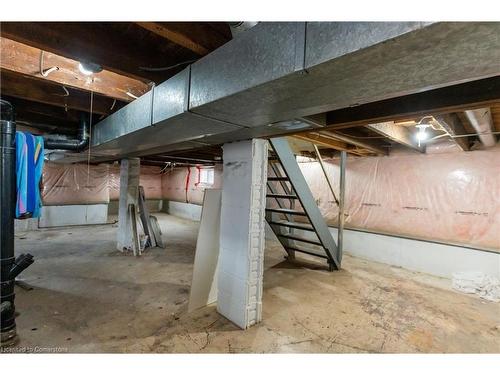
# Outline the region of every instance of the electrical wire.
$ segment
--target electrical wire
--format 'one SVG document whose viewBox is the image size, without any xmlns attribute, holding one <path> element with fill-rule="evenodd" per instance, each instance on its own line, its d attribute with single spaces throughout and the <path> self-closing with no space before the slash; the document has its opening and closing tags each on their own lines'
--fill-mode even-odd
<svg viewBox="0 0 500 375">
<path fill-rule="evenodd" d="M 139 67 L 139 70 L 152 72 L 167 71 L 175 68 L 181 66 L 189 64 L 194 62 L 198 60 L 197 59 L 194 59 L 190 60 L 173 65 L 165 67 L 152 68 L 146 67 Z"/>
<path fill-rule="evenodd" d="M 90 164 L 91 150 L 92 130 L 92 122 L 93 102 L 93 91 L 91 91 L 90 104 L 89 125 L 89 136 L 88 146 L 87 167 L 87 186 L 89 185 L 90 173 Z"/>
<path fill-rule="evenodd" d="M 63 84 L 62 87 L 65 92 L 65 95 L 62 96 L 66 96 L 66 97 L 70 95 L 68 90 L 67 89 Z"/>
<path fill-rule="evenodd" d="M 133 94 L 128 91 L 126 91 L 126 95 L 133 98 L 133 99 L 137 99 L 139 97 Z"/>
<path fill-rule="evenodd" d="M 44 51 L 42 50 L 40 51 L 39 66 L 39 70 L 40 74 L 44 77 L 48 77 L 47 76 L 54 71 L 58 71 L 59 69 L 59 67 L 55 66 L 45 70 L 43 68 L 43 57 Z"/>
</svg>

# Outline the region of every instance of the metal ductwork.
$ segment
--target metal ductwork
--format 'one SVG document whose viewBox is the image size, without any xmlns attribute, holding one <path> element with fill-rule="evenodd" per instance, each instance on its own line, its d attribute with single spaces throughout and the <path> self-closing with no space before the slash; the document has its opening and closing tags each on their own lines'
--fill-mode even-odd
<svg viewBox="0 0 500 375">
<path fill-rule="evenodd" d="M 61 136 L 53 135 L 43 136 L 45 149 L 54 150 L 67 150 L 79 152 L 85 150 L 89 143 L 88 117 L 84 112 L 80 116 L 80 122 L 78 134 L 78 139 L 72 139 L 62 138 Z"/>
<path fill-rule="evenodd" d="M 489 108 L 482 108 L 478 109 L 465 111 L 465 114 L 469 121 L 472 126 L 478 134 L 478 136 L 482 144 L 486 147 L 493 147 L 496 143 L 496 139 L 495 135 L 491 134 L 494 129 L 492 116 Z"/>
<path fill-rule="evenodd" d="M 14 288 L 16 276 L 33 263 L 33 257 L 29 254 L 22 254 L 15 259 L 14 242 L 14 225 L 16 198 L 16 148 L 15 141 L 16 127 L 14 109 L 9 102 L 1 99 L 0 142 L 0 236 L 0 326 L 0 342 L 3 346 L 13 342 L 16 337 L 15 306 L 14 302 L 15 296 Z"/>
<path fill-rule="evenodd" d="M 111 158 L 149 155 L 176 150 L 181 150 L 245 139 L 286 134 L 297 130 L 283 125 L 288 121 L 319 113 L 402 96 L 499 75 L 500 47 L 500 23 L 348 22 L 277 22 L 273 23 L 260 23 L 196 62 L 184 70 L 97 124 L 93 130 L 92 149 L 97 155 L 107 155 Z"/>
<path fill-rule="evenodd" d="M 246 21 L 241 21 L 237 22 L 228 22 L 231 32 L 233 38 L 241 34 L 241 33 L 250 29 L 258 24 L 258 22 Z"/>
</svg>

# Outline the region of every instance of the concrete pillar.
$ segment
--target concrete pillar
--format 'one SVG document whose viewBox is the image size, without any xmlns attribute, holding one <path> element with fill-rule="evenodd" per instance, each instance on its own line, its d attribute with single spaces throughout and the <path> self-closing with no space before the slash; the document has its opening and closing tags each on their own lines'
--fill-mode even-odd
<svg viewBox="0 0 500 375">
<path fill-rule="evenodd" d="M 265 219 L 267 164 L 267 141 L 258 139 L 231 143 L 223 145 L 223 156 L 224 162 L 221 213 L 217 311 L 243 329 L 260 322 L 262 313 L 263 263 L 265 239 Z"/>
<path fill-rule="evenodd" d="M 120 167 L 120 187 L 118 225 L 117 242 L 117 250 L 122 251 L 132 249 L 134 248 L 133 234 L 131 228 L 130 216 L 128 210 L 128 204 L 135 204 L 136 208 L 138 205 L 138 194 L 140 170 L 140 158 L 129 158 L 127 159 L 122 159 Z"/>
</svg>

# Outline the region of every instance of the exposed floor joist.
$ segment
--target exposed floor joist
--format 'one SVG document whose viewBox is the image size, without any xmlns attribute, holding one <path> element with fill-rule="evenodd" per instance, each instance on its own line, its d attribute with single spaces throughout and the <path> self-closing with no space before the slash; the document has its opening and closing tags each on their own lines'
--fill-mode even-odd
<svg viewBox="0 0 500 375">
<path fill-rule="evenodd" d="M 138 25 L 166 39 L 199 55 L 204 56 L 228 41 L 227 37 L 215 32 L 214 31 L 209 24 L 203 23 L 173 22 L 137 22 Z"/>
<path fill-rule="evenodd" d="M 44 130 L 48 133 L 57 132 L 55 133 L 74 134 L 78 131 L 80 112 L 72 109 L 65 110 L 64 108 L 52 106 L 27 100 L 12 97 L 2 96 L 2 99 L 5 99 L 13 105 L 16 111 L 16 122 L 21 125 L 28 126 L 32 126 Z"/>
<path fill-rule="evenodd" d="M 11 72 L 2 70 L 1 73 L 1 87 L 2 95 L 6 95 L 18 98 L 25 99 L 58 107 L 90 112 L 91 102 L 91 96 L 90 92 L 85 92 L 68 87 L 66 89 L 69 95 L 67 95 L 62 85 L 56 84 Z M 94 97 L 92 112 L 101 115 L 107 115 L 118 109 L 116 102 L 113 108 L 114 99 L 100 96 L 96 94 Z"/>
<path fill-rule="evenodd" d="M 463 135 L 467 134 L 463 122 L 457 114 L 446 114 L 440 115 L 433 116 L 445 130 L 452 138 L 455 142 L 463 151 L 467 151 L 470 149 L 469 140 L 467 137 L 457 137 L 455 138 L 452 136 Z"/>
<path fill-rule="evenodd" d="M 87 61 L 98 64 L 111 71 L 120 74 L 139 79 L 151 80 L 159 83 L 176 74 L 183 67 L 162 71 L 149 71 L 141 69 L 141 67 L 152 68 L 170 66 L 180 62 L 194 59 L 200 56 L 176 44 L 170 43 L 163 38 L 133 23 L 125 22 L 2 22 L 2 36 L 52 53 L 79 61 Z"/>
<path fill-rule="evenodd" d="M 307 134 L 302 134 L 294 135 L 295 138 L 317 144 L 325 147 L 330 148 L 341 151 L 345 151 L 352 154 L 359 156 L 365 154 L 361 150 L 354 148 L 345 143 L 332 138 L 320 133 L 309 133 Z"/>
<path fill-rule="evenodd" d="M 409 147 L 417 151 L 421 152 L 425 152 L 425 148 L 423 145 L 419 146 L 414 138 L 410 132 L 407 128 L 403 126 L 395 125 L 393 121 L 388 122 L 371 124 L 366 125 L 367 128 L 376 132 L 399 144 Z"/>
<path fill-rule="evenodd" d="M 0 69 L 9 71 L 26 75 L 35 78 L 55 82 L 70 87 L 91 91 L 123 101 L 128 102 L 132 101 L 134 96 L 138 97 L 150 90 L 150 86 L 142 81 L 138 80 L 105 70 L 90 76 L 85 75 L 79 71 L 78 65 L 78 61 L 67 58 L 51 53 L 45 52 L 37 48 L 2 37 L 0 39 L 0 45 L 2 57 L 0 60 Z"/>
</svg>

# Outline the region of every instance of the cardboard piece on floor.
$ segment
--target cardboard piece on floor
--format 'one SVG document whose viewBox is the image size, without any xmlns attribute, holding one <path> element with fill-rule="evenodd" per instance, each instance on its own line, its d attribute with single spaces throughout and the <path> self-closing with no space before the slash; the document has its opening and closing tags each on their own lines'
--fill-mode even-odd
<svg viewBox="0 0 500 375">
<path fill-rule="evenodd" d="M 156 246 L 160 248 L 165 248 L 163 241 L 161 237 L 162 233 L 157 219 L 156 216 L 151 215 L 149 216 L 152 230 L 152 234 L 155 238 Z"/>
<path fill-rule="evenodd" d="M 140 240 L 137 228 L 136 208 L 135 204 L 129 204 L 128 207 L 128 213 L 130 218 L 130 222 L 132 234 L 133 242 L 132 247 L 133 255 L 136 256 L 141 255 L 141 251 Z"/>
<path fill-rule="evenodd" d="M 147 207 L 143 186 L 139 186 L 139 192 L 138 201 L 139 205 L 140 217 L 145 235 L 147 235 L 149 240 L 148 242 L 151 248 L 157 246 L 153 232 L 152 224 L 151 224 L 149 211 Z"/>
<path fill-rule="evenodd" d="M 189 303 L 187 311 L 191 311 L 217 301 L 217 268 L 219 252 L 220 211 L 221 207 L 221 189 L 206 189 L 205 191 L 201 218 L 197 241 Z"/>
</svg>

